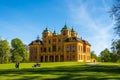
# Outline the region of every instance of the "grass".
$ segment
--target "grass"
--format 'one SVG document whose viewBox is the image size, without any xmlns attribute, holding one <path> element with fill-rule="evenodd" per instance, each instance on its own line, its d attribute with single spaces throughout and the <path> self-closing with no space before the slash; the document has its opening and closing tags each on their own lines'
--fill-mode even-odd
<svg viewBox="0 0 120 80">
<path fill-rule="evenodd" d="M 118 63 L 100 63 L 97 65 L 89 65 L 84 63 L 74 62 L 55 62 L 53 63 L 41 63 L 41 67 L 39 68 L 31 68 L 31 66 L 35 63 L 20 63 L 20 69 L 15 69 L 15 65 L 14 63 L 12 64 L 0 64 L 0 80 L 120 80 L 120 64 Z"/>
</svg>

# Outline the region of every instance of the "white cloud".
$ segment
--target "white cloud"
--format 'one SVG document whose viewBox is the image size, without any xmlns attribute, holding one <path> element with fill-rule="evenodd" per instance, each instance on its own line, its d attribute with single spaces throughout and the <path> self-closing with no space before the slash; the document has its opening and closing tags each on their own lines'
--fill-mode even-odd
<svg viewBox="0 0 120 80">
<path fill-rule="evenodd" d="M 98 14 L 100 15 L 99 18 L 95 19 L 92 17 L 95 16 L 95 15 L 90 14 L 89 10 L 87 10 L 91 8 L 88 8 L 87 4 L 77 5 L 69 3 L 68 2 L 70 11 L 70 16 L 72 16 L 73 22 L 75 24 L 79 26 L 81 26 L 81 25 L 87 29 L 88 29 L 87 31 L 88 35 L 86 36 L 89 36 L 85 39 L 87 40 L 91 43 L 92 47 L 92 51 L 93 49 L 97 54 L 98 56 L 99 54 L 102 50 L 106 48 L 110 48 L 112 37 L 112 32 L 111 32 L 113 27 L 113 23 L 111 20 L 111 23 L 108 23 L 108 21 L 104 22 L 105 21 L 107 17 L 103 16 L 107 14 L 108 13 L 104 14 Z M 109 7 L 107 6 L 108 7 L 105 6 L 101 7 L 101 8 L 99 7 L 98 9 L 96 8 L 98 10 L 100 9 L 101 11 L 105 11 L 107 10 L 105 9 Z M 89 35 L 89 33 L 92 33 L 92 36 Z M 103 7 L 107 7 L 106 8 L 105 8 Z M 83 34 L 82 36 L 84 36 Z"/>
</svg>

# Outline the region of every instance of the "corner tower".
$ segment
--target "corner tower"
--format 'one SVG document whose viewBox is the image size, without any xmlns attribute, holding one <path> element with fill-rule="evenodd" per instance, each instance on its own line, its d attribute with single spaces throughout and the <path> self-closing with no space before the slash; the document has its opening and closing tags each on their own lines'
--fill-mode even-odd
<svg viewBox="0 0 120 80">
<path fill-rule="evenodd" d="M 68 37 L 71 37 L 71 31 L 67 26 L 66 24 L 65 24 L 61 31 L 61 35 Z"/>
<path fill-rule="evenodd" d="M 71 36 L 73 37 L 77 37 L 78 35 L 76 31 L 74 31 L 73 27 L 71 30 Z"/>
<path fill-rule="evenodd" d="M 45 38 L 49 36 L 52 36 L 52 32 L 47 29 L 49 28 L 46 28 L 42 33 L 42 38 Z"/>
</svg>

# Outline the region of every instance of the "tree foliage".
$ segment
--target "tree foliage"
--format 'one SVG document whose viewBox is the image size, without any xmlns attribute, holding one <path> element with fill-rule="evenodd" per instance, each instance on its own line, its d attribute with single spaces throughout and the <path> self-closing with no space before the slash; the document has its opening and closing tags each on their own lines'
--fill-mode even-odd
<svg viewBox="0 0 120 80">
<path fill-rule="evenodd" d="M 115 39 L 112 43 L 112 47 L 111 48 L 112 52 L 111 57 L 112 58 L 111 61 L 114 62 L 118 62 L 119 61 L 120 63 L 120 39 L 116 40 Z"/>
<path fill-rule="evenodd" d="M 0 62 L 3 63 L 8 63 L 9 62 L 10 54 L 10 48 L 9 44 L 7 40 L 0 40 Z"/>
<path fill-rule="evenodd" d="M 114 0 L 114 5 L 112 7 L 110 12 L 112 17 L 115 21 L 115 28 L 114 29 L 116 34 L 120 37 L 120 0 Z M 112 49 L 111 60 L 113 62 L 117 62 L 118 59 L 120 61 L 119 57 L 120 59 L 120 39 L 116 39 L 118 40 L 114 40 L 112 43 L 111 51 Z"/>
<path fill-rule="evenodd" d="M 119 57 L 120 55 L 120 39 L 112 42 L 112 48 L 111 46 L 112 52 L 112 53 L 117 54 Z"/>
<path fill-rule="evenodd" d="M 93 50 L 91 53 L 91 57 L 92 59 L 96 59 L 97 61 L 97 56 Z"/>
<path fill-rule="evenodd" d="M 111 62 L 117 62 L 119 58 L 117 54 L 113 53 L 110 54 L 111 58 Z"/>
<path fill-rule="evenodd" d="M 17 62 L 23 61 L 21 62 L 24 62 L 28 60 L 26 55 L 28 54 L 26 49 L 23 43 L 20 39 L 16 38 L 11 41 L 12 49 L 12 61 L 14 62 L 18 61 Z"/>
<path fill-rule="evenodd" d="M 114 28 L 116 33 L 120 36 L 120 0 L 114 0 L 114 4 L 112 8 L 111 9 L 110 14 L 111 12 L 111 15 L 115 21 L 116 23 L 115 24 L 115 28 Z"/>
<path fill-rule="evenodd" d="M 110 53 L 108 49 L 107 48 L 103 50 L 100 54 L 101 61 L 106 62 L 110 62 L 111 60 Z"/>
</svg>

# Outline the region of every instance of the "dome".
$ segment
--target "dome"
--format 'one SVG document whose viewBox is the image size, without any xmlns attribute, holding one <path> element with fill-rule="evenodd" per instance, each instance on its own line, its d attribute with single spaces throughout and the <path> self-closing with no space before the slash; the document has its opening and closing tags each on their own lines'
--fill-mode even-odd
<svg viewBox="0 0 120 80">
<path fill-rule="evenodd" d="M 65 24 L 63 28 L 61 29 L 64 30 L 69 29 L 66 24 Z"/>
<path fill-rule="evenodd" d="M 71 32 L 76 33 L 77 33 L 72 26 Z"/>
<path fill-rule="evenodd" d="M 29 45 L 33 45 L 34 43 L 34 42 L 38 44 L 42 44 L 41 45 L 43 44 L 39 37 L 39 35 L 38 35 L 36 40 L 32 41 Z"/>
<path fill-rule="evenodd" d="M 43 32 L 50 32 L 47 27 Z"/>
<path fill-rule="evenodd" d="M 54 29 L 53 35 L 56 35 L 57 34 L 55 30 Z"/>
</svg>

